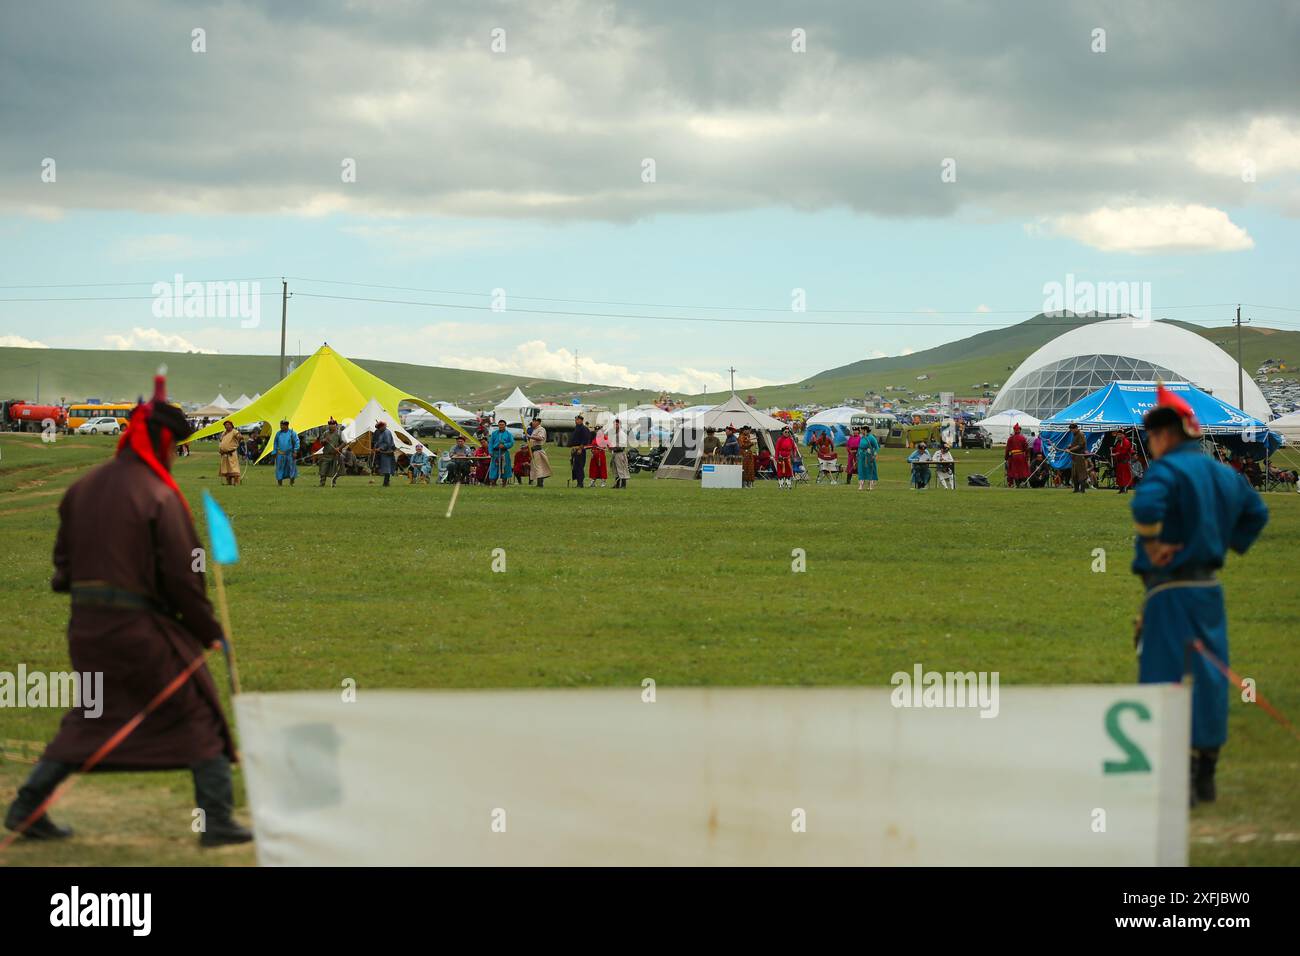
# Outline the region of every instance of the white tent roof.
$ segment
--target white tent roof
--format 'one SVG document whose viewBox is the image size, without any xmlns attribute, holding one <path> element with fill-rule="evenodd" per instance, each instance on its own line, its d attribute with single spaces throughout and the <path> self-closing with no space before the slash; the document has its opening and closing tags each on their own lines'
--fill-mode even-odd
<svg viewBox="0 0 1300 956">
<path fill-rule="evenodd" d="M 241 410 L 252 403 L 253 399 L 249 398 L 246 393 L 242 393 L 230 406 L 232 411 L 236 411 Z"/>
<path fill-rule="evenodd" d="M 765 431 L 780 430 L 785 427 L 785 423 L 768 415 L 748 405 L 735 394 L 727 401 L 701 414 L 693 423 L 698 428 L 708 428 L 725 429 L 729 424 L 738 428 L 745 425 Z"/>
<path fill-rule="evenodd" d="M 692 420 L 706 412 L 711 410 L 717 406 L 705 405 L 696 405 L 674 410 L 670 414 L 673 419 L 677 421 L 687 421 Z"/>
<path fill-rule="evenodd" d="M 1269 430 L 1279 433 L 1286 439 L 1287 444 L 1292 445 L 1300 444 L 1300 410 L 1279 417 L 1267 423 Z"/>
<path fill-rule="evenodd" d="M 197 418 L 224 418 L 230 413 L 231 409 L 227 406 L 214 403 L 198 408 L 188 415 Z"/>
<path fill-rule="evenodd" d="M 1041 424 L 1039 419 L 1015 409 L 1009 409 L 974 423 L 987 430 L 995 443 L 1005 444 L 1012 432 L 1015 424 L 1020 424 L 1022 432 L 1031 431 L 1037 432 Z"/>
<path fill-rule="evenodd" d="M 820 411 L 806 421 L 807 426 L 820 424 L 829 426 L 837 424 L 849 425 L 853 416 L 865 414 L 862 409 L 849 406 L 840 406 Z"/>
<path fill-rule="evenodd" d="M 209 408 L 214 406 L 223 408 L 227 410 L 231 409 L 230 403 L 225 399 L 223 395 L 219 393 L 208 405 Z"/>
<path fill-rule="evenodd" d="M 412 438 L 400 423 L 396 416 L 387 411 L 376 399 L 372 398 L 353 420 L 345 425 L 342 432 L 344 440 L 349 443 L 374 430 L 377 422 L 382 420 L 393 433 L 397 450 L 408 454 L 413 453 L 417 439 Z"/>
<path fill-rule="evenodd" d="M 505 416 L 509 421 L 509 416 L 502 413 L 509 412 L 517 412 L 524 408 L 537 407 L 535 403 L 524 394 L 520 388 L 516 387 L 509 397 L 497 405 L 493 413 L 494 420 Z"/>
</svg>

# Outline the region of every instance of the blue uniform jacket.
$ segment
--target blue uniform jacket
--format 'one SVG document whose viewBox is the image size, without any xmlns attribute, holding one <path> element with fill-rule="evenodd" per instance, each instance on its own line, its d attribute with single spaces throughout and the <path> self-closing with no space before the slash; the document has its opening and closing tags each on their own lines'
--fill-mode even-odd
<svg viewBox="0 0 1300 956">
<path fill-rule="evenodd" d="M 1217 569 L 1223 565 L 1228 548 L 1242 554 L 1251 546 L 1268 521 L 1268 511 L 1261 498 L 1241 475 L 1202 452 L 1197 442 L 1188 441 L 1177 447 L 1152 464 L 1138 486 L 1131 505 L 1137 532 L 1132 570 L 1139 575 L 1155 570 L 1144 551 L 1142 537 L 1183 544 L 1164 571 L 1171 572 L 1183 567 Z"/>
</svg>

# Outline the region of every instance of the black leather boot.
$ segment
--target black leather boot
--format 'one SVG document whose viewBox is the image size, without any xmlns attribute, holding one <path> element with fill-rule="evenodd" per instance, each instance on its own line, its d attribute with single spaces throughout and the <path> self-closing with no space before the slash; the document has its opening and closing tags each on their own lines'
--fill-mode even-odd
<svg viewBox="0 0 1300 956">
<path fill-rule="evenodd" d="M 233 786 L 229 761 L 225 756 L 219 756 L 192 766 L 196 805 L 204 811 L 205 828 L 200 837 L 200 846 L 207 848 L 246 843 L 253 839 L 252 831 L 242 826 L 233 818 Z"/>
<path fill-rule="evenodd" d="M 17 797 L 8 809 L 5 818 L 5 828 L 15 831 L 76 768 L 72 765 L 43 760 L 37 763 L 25 784 L 19 789 Z M 55 824 L 47 814 L 43 814 L 23 832 L 24 837 L 31 839 L 62 839 L 73 836 L 73 829 Z"/>
<path fill-rule="evenodd" d="M 1219 748 L 1206 748 L 1197 750 L 1194 759 L 1194 766 L 1193 789 L 1196 799 L 1200 802 L 1210 803 L 1215 801 L 1217 797 L 1215 778 Z"/>
</svg>

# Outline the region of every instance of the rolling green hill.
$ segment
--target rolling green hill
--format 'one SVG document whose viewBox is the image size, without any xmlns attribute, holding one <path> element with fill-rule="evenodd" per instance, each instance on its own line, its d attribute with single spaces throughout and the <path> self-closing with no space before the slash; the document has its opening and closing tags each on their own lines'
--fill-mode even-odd
<svg viewBox="0 0 1300 956">
<path fill-rule="evenodd" d="M 266 390 L 277 379 L 278 357 L 131 351 L 0 348 L 0 398 L 35 398 L 38 361 L 42 400 L 129 399 L 146 389 L 157 366 L 167 365 L 173 398 L 186 402 L 207 402 L 220 392 L 229 400 Z M 760 406 L 833 405 L 893 386 L 921 393 L 955 392 L 959 396 L 978 396 L 988 383 L 1004 383 L 1014 369 L 1036 349 L 1071 329 L 1104 319 L 1094 316 L 1067 319 L 1040 315 L 1013 326 L 987 331 L 909 355 L 862 360 L 824 371 L 799 382 L 749 390 Z M 587 402 L 610 405 L 641 403 L 653 399 L 654 392 L 404 363 L 362 360 L 357 364 L 395 385 L 432 400 L 449 400 L 472 409 L 491 407 L 518 386 L 534 400 L 567 402 L 577 394 Z M 1267 359 L 1282 359 L 1300 367 L 1300 332 L 1253 326 L 1243 330 L 1243 357 L 1249 374 Z M 1230 327 L 1208 328 L 1178 323 L 1234 354 L 1236 350 L 1236 330 Z M 725 393 L 681 396 L 690 404 L 722 401 Z"/>
<path fill-rule="evenodd" d="M 279 357 L 138 351 L 0 348 L 0 398 L 36 399 L 38 363 L 40 397 L 44 402 L 78 401 L 93 397 L 108 400 L 132 400 L 147 389 L 158 366 L 167 365 L 171 397 L 182 402 L 208 402 L 220 392 L 229 400 L 265 391 L 277 381 Z M 569 401 L 576 394 L 591 402 L 638 402 L 649 393 L 494 373 L 359 359 L 358 364 L 388 382 L 424 397 L 455 402 L 473 410 L 496 404 L 518 386 L 533 400 Z"/>
</svg>

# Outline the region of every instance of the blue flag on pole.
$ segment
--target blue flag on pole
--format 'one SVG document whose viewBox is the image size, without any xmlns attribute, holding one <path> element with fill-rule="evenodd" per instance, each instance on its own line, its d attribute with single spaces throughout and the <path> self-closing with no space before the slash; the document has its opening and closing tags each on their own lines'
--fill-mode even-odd
<svg viewBox="0 0 1300 956">
<path fill-rule="evenodd" d="M 204 505 L 209 534 L 211 558 L 219 564 L 232 564 L 237 562 L 239 557 L 237 542 L 229 519 L 211 494 L 205 489 L 203 493 Z"/>
</svg>

